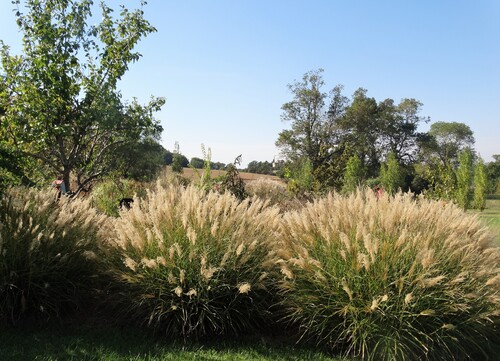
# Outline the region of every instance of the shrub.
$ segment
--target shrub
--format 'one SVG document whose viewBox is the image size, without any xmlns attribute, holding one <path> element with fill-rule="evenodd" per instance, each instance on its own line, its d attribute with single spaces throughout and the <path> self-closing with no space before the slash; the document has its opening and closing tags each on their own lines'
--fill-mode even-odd
<svg viewBox="0 0 500 361">
<path fill-rule="evenodd" d="M 308 205 L 300 211 L 285 214 L 281 230 L 282 243 L 279 248 L 280 265 L 284 278 L 281 284 L 282 304 L 285 314 L 283 318 L 298 331 L 302 338 L 312 340 L 351 356 L 376 360 L 452 359 L 456 357 L 486 358 L 488 344 L 498 340 L 498 327 L 500 304 L 500 249 L 491 245 L 491 235 L 481 225 L 475 216 L 464 213 L 454 205 L 421 199 L 415 201 L 411 195 L 398 194 L 394 197 L 385 196 L 377 199 L 370 189 L 345 197 L 331 194 Z"/>
<path fill-rule="evenodd" d="M 24 189 L 10 191 L 0 199 L 0 318 L 14 322 L 24 317 L 28 318 L 47 319 L 53 317 L 61 317 L 82 307 L 92 294 L 96 271 L 97 231 L 105 220 L 104 216 L 97 215 L 88 201 L 70 200 L 64 196 L 58 200 L 55 191 L 39 191 Z"/>
<path fill-rule="evenodd" d="M 145 192 L 140 183 L 131 180 L 110 178 L 99 183 L 93 187 L 91 194 L 93 203 L 98 210 L 110 216 L 118 216 L 119 212 L 119 203 L 122 198 L 131 198 L 135 195 L 144 196 Z"/>
<path fill-rule="evenodd" d="M 347 162 L 343 180 L 342 192 L 347 194 L 356 190 L 362 182 L 363 178 L 364 169 L 360 159 L 357 155 L 352 155 Z"/>
<path fill-rule="evenodd" d="M 131 210 L 121 213 L 121 217 L 114 220 L 113 228 L 109 230 L 110 248 L 108 257 L 110 274 L 113 278 L 111 301 L 120 313 L 118 318 L 145 325 L 156 332 L 163 332 L 167 335 L 197 338 L 215 334 L 228 334 L 251 330 L 255 327 L 268 324 L 270 320 L 269 308 L 273 298 L 273 287 L 276 283 L 266 270 L 273 234 L 272 228 L 276 221 L 278 210 L 264 206 L 264 202 L 255 198 L 240 202 L 232 195 L 205 191 L 193 186 L 184 187 L 158 184 L 155 192 L 149 192 L 145 200 L 137 200 Z"/>
<path fill-rule="evenodd" d="M 480 157 L 476 163 L 474 167 L 474 192 L 473 194 L 474 208 L 478 209 L 482 211 L 486 208 L 486 193 L 488 180 L 487 178 L 486 169 L 483 161 Z"/>
</svg>

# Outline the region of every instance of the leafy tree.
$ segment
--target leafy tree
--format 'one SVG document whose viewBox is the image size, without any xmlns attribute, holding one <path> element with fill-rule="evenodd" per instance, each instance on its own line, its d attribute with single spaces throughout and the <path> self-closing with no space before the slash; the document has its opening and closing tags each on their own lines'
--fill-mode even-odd
<svg viewBox="0 0 500 361">
<path fill-rule="evenodd" d="M 38 161 L 53 174 L 62 174 L 67 189 L 69 189 L 71 175 L 76 179 L 77 185 L 76 193 L 84 189 L 93 181 L 110 172 L 115 151 L 126 144 L 135 144 L 145 137 L 158 135 L 163 129 L 153 115 L 164 105 L 164 98 L 152 98 L 148 104 L 142 105 L 135 100 L 124 102 L 117 88 L 117 83 L 128 69 L 129 64 L 138 60 L 141 55 L 133 49 L 141 39 L 156 30 L 144 19 L 142 9 L 131 11 L 122 6 L 119 16 L 115 19 L 111 8 L 101 2 L 100 6 L 102 21 L 92 26 L 91 10 L 92 0 L 69 1 L 65 0 L 37 1 L 27 0 L 22 5 L 20 0 L 14 0 L 18 25 L 23 35 L 23 55 L 10 55 L 8 46 L 0 40 L 0 71 L 5 73 L 5 91 L 1 92 L 0 104 L 9 104 L 0 126 L 1 137 L 14 149 L 22 155 Z"/>
<path fill-rule="evenodd" d="M 486 197 L 488 178 L 487 180 L 486 168 L 482 159 L 480 157 L 476 162 L 474 168 L 474 208 L 481 210 L 481 211 L 485 209 L 486 203 Z"/>
<path fill-rule="evenodd" d="M 471 188 L 473 177 L 473 166 L 472 153 L 470 149 L 466 149 L 458 154 L 459 161 L 459 165 L 456 172 L 457 183 L 456 194 L 456 198 L 457 204 L 465 210 L 470 209 L 471 193 Z"/>
<path fill-rule="evenodd" d="M 196 157 L 192 157 L 189 163 L 190 166 L 195 168 L 198 169 L 203 169 L 204 167 L 204 163 L 205 163 L 203 159 Z"/>
<path fill-rule="evenodd" d="M 285 168 L 284 176 L 287 180 L 288 190 L 295 194 L 302 194 L 312 192 L 318 190 L 319 186 L 314 176 L 312 166 L 309 160 L 305 158 L 299 159 L 294 162 L 290 162 Z"/>
<path fill-rule="evenodd" d="M 245 199 L 248 195 L 245 188 L 245 184 L 243 180 L 240 176 L 238 171 L 237 166 L 241 164 L 241 155 L 239 155 L 234 162 L 229 164 L 227 167 L 226 172 L 221 178 L 220 186 L 222 192 L 229 192 L 237 198 L 241 200 Z"/>
<path fill-rule="evenodd" d="M 381 145 L 381 153 L 386 154 L 392 152 L 399 162 L 405 164 L 410 164 L 415 161 L 418 151 L 418 143 L 423 137 L 422 133 L 417 132 L 418 126 L 422 123 L 427 123 L 429 119 L 419 115 L 422 103 L 417 100 L 410 98 L 404 98 L 397 106 L 392 99 L 388 99 L 378 104 L 378 115 L 380 131 L 379 138 L 379 142 Z"/>
<path fill-rule="evenodd" d="M 438 199 L 454 200 L 456 193 L 456 175 L 450 163 L 445 165 L 438 163 L 436 167 L 427 167 L 425 173 L 426 173 L 424 178 L 428 181 L 430 186 L 426 193 L 429 196 L 433 198 Z"/>
<path fill-rule="evenodd" d="M 383 187 L 389 194 L 394 194 L 397 190 L 403 186 L 404 178 L 402 174 L 402 169 L 399 164 L 395 154 L 392 152 L 390 152 L 385 163 L 381 165 L 380 179 Z"/>
<path fill-rule="evenodd" d="M 168 150 L 166 150 L 164 156 L 164 164 L 167 165 L 171 165 L 173 161 L 173 157 L 174 153 Z"/>
<path fill-rule="evenodd" d="M 182 173 L 183 171 L 183 167 L 184 167 L 182 163 L 183 159 L 181 158 L 183 157 L 180 151 L 179 145 L 176 141 L 173 154 L 172 169 L 172 171 L 178 173 Z"/>
<path fill-rule="evenodd" d="M 344 176 L 344 180 L 342 190 L 345 193 L 349 193 L 355 191 L 361 183 L 363 175 L 363 170 L 361 162 L 357 155 L 352 155 L 349 159 L 346 166 L 346 170 Z"/>
<path fill-rule="evenodd" d="M 227 167 L 225 163 L 219 162 L 210 162 L 210 165 L 211 169 L 218 170 L 223 170 Z"/>
<path fill-rule="evenodd" d="M 493 156 L 494 161 L 490 162 L 486 165 L 486 171 L 488 182 L 487 188 L 487 192 L 493 194 L 500 190 L 500 154 L 494 155 Z"/>
<path fill-rule="evenodd" d="M 315 70 L 305 74 L 300 82 L 298 81 L 287 86 L 293 95 L 293 100 L 284 104 L 282 107 L 283 112 L 281 118 L 284 122 L 291 122 L 291 129 L 281 131 L 276 144 L 287 159 L 292 161 L 304 158 L 308 160 L 314 171 L 328 156 L 328 152 L 334 145 L 334 128 L 331 119 L 331 113 L 336 109 L 327 109 L 325 105 L 328 95 L 322 91 L 324 84 L 322 76 L 323 69 Z"/>
<path fill-rule="evenodd" d="M 378 107 L 375 99 L 367 97 L 367 89 L 360 88 L 354 93 L 352 103 L 347 107 L 345 116 L 340 120 L 340 127 L 344 130 L 343 139 L 356 153 L 361 161 L 363 167 L 366 167 L 369 175 L 374 176 L 379 168 L 379 161 L 378 140 L 380 133 L 380 123 L 378 120 Z"/>
<path fill-rule="evenodd" d="M 469 126 L 463 123 L 453 122 L 437 122 L 432 124 L 428 133 L 429 137 L 424 140 L 421 144 L 421 148 L 422 154 L 426 160 L 436 157 L 444 165 L 449 164 L 458 165 L 458 154 L 468 148 L 472 148 L 475 142 L 473 133 Z"/>
<path fill-rule="evenodd" d="M 271 163 L 267 161 L 262 162 L 260 161 L 251 161 L 248 165 L 246 171 L 251 173 L 264 174 L 273 174 L 273 167 Z"/>
<path fill-rule="evenodd" d="M 150 181 L 157 177 L 164 165 L 164 155 L 166 151 L 161 144 L 159 144 L 157 139 L 147 137 L 137 142 L 128 144 L 121 145 L 114 153 L 115 157 L 111 166 L 113 172 L 124 178 L 142 181 Z"/>
</svg>

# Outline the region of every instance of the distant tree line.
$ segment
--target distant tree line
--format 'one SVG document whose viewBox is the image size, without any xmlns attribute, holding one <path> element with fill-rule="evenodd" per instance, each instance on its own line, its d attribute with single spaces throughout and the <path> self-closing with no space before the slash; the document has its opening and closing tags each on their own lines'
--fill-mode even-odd
<svg viewBox="0 0 500 361">
<path fill-rule="evenodd" d="M 422 102 L 412 98 L 404 98 L 398 103 L 389 98 L 381 101 L 369 96 L 366 89 L 359 87 L 350 98 L 343 94 L 343 85 L 338 85 L 328 92 L 324 91 L 323 69 L 307 72 L 300 80 L 288 85 L 293 99 L 282 106 L 282 120 L 290 124 L 289 128 L 280 132 L 276 144 L 286 160 L 287 170 L 284 174 L 295 187 L 298 179 L 309 179 L 306 186 L 315 190 L 330 189 L 349 191 L 361 184 L 382 185 L 391 193 L 398 189 L 424 192 L 434 197 L 454 199 L 466 209 L 474 204 L 471 200 L 474 189 L 492 192 L 498 185 L 498 159 L 485 166 L 474 150 L 474 134 L 467 124 L 441 121 L 431 124 L 429 131 L 425 132 L 418 131 L 420 125 L 430 122 L 430 118 L 421 115 Z"/>
</svg>

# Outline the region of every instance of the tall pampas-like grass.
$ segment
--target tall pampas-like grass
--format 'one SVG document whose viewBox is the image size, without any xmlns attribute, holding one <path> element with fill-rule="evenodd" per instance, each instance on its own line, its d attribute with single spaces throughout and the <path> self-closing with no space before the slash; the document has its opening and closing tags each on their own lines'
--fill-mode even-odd
<svg viewBox="0 0 500 361">
<path fill-rule="evenodd" d="M 302 208 L 306 201 L 306 200 L 300 198 L 290 192 L 289 191 L 285 183 L 276 180 L 265 178 L 259 178 L 246 183 L 246 191 L 252 196 L 256 196 L 261 199 L 268 201 L 270 205 L 278 206 L 283 211 L 296 210 Z"/>
<path fill-rule="evenodd" d="M 273 256 L 270 245 L 275 238 L 279 210 L 267 207 L 266 203 L 256 198 L 246 200 L 241 202 L 229 194 L 207 193 L 192 186 L 186 188 L 170 184 L 158 184 L 155 190 L 148 193 L 144 200 L 137 200 L 131 210 L 123 212 L 105 232 L 109 245 L 108 266 L 112 281 L 111 289 L 118 290 L 112 299 L 121 317 L 172 337 L 196 338 L 219 334 L 232 334 L 253 329 L 266 324 L 270 321 L 269 309 L 274 300 L 275 281 L 264 265 L 274 263 L 269 261 Z"/>
<path fill-rule="evenodd" d="M 498 340 L 498 326 L 500 310 L 500 249 L 491 245 L 492 236 L 481 224 L 475 216 L 465 213 L 452 204 L 421 199 L 415 200 L 412 195 L 402 194 L 377 198 L 370 190 L 359 191 L 348 196 L 330 194 L 307 205 L 302 210 L 285 214 L 281 227 L 281 242 L 278 248 L 278 261 L 282 274 L 281 288 L 283 320 L 305 340 L 312 340 L 348 355 L 363 359 L 382 360 L 450 359 L 487 359 L 490 345 Z"/>
<path fill-rule="evenodd" d="M 20 188 L 9 190 L 0 200 L 0 319 L 15 322 L 22 319 L 33 319 L 44 320 L 61 317 L 80 310 L 91 301 L 94 294 L 96 275 L 98 271 L 97 251 L 99 247 L 98 230 L 105 221 L 106 217 L 96 213 L 89 202 L 81 200 L 70 200 L 64 197 L 58 199 L 55 191 L 41 191 Z"/>
</svg>

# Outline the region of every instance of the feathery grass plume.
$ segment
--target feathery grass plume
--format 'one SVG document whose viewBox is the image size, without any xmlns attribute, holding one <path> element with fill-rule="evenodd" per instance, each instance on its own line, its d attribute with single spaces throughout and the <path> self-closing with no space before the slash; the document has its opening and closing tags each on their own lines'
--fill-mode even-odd
<svg viewBox="0 0 500 361">
<path fill-rule="evenodd" d="M 288 190 L 287 186 L 283 182 L 263 177 L 251 181 L 246 184 L 246 190 L 250 196 L 256 196 L 261 199 L 268 201 L 270 205 L 274 205 L 280 208 L 282 211 L 294 209 L 300 209 L 304 204 L 304 200 L 290 192 Z"/>
<path fill-rule="evenodd" d="M 301 210 L 284 214 L 280 230 L 281 235 L 277 253 L 282 258 L 276 262 L 282 269 L 281 289 L 283 320 L 304 340 L 314 341 L 350 356 L 375 360 L 454 359 L 458 357 L 483 358 L 491 352 L 488 348 L 498 337 L 500 298 L 499 279 L 500 249 L 491 245 L 492 236 L 473 215 L 465 213 L 451 203 L 446 205 L 425 199 L 414 199 L 412 195 L 399 193 L 392 197 L 376 197 L 371 190 L 359 191 L 347 196 L 332 193 L 307 205 Z"/>
<path fill-rule="evenodd" d="M 42 320 L 55 317 L 62 317 L 87 305 L 94 293 L 98 263 L 98 231 L 107 217 L 97 214 L 88 201 L 78 199 L 70 200 L 64 197 L 58 200 L 55 191 L 38 191 L 31 189 L 20 188 L 8 190 L 0 200 L 0 319 L 10 319 L 13 323 L 22 318 Z"/>
<path fill-rule="evenodd" d="M 112 228 L 105 231 L 110 246 L 107 257 L 109 270 L 112 280 L 112 301 L 121 312 L 119 318 L 146 326 L 156 332 L 164 332 L 167 336 L 193 338 L 242 332 L 266 325 L 271 321 L 269 306 L 275 303 L 273 290 L 277 283 L 273 274 L 274 260 L 270 245 L 275 239 L 279 209 L 268 207 L 265 202 L 256 198 L 240 201 L 228 193 L 222 194 L 201 190 L 193 186 L 184 187 L 158 184 L 154 191 L 149 191 L 145 199 L 136 201 L 133 208 L 113 220 Z M 145 294 L 155 296 L 145 298 Z"/>
</svg>

